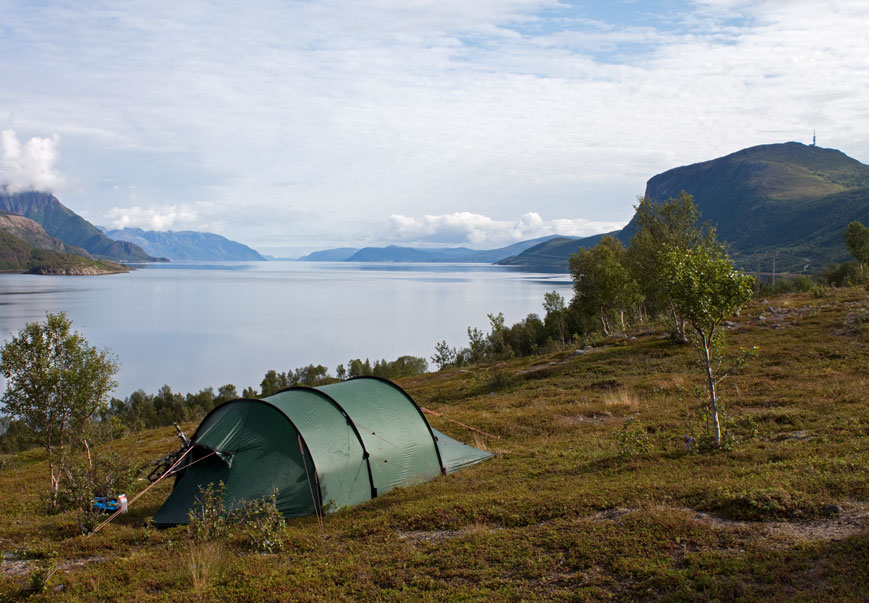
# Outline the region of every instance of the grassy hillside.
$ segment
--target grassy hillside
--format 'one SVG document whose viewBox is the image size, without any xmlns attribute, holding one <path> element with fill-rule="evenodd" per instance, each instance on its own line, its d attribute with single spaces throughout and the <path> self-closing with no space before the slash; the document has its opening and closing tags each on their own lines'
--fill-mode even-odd
<svg viewBox="0 0 869 603">
<path fill-rule="evenodd" d="M 693 195 L 701 214 L 701 219 L 716 225 L 719 239 L 729 244 L 731 253 L 738 266 L 746 270 L 772 271 L 774 255 L 778 272 L 800 272 L 808 265 L 808 271 L 817 271 L 832 262 L 840 262 L 850 259 L 842 235 L 848 223 L 855 220 L 869 224 L 869 167 L 836 150 L 792 143 L 752 147 L 714 160 L 672 169 L 655 176 L 648 181 L 645 196 L 655 201 L 664 201 L 685 191 Z M 600 236 L 536 246 L 500 264 L 524 266 L 534 270 L 566 271 L 569 256 L 579 248 L 595 246 Z M 623 229 L 612 234 L 626 245 L 637 228 L 632 219 Z"/>
<path fill-rule="evenodd" d="M 45 232 L 41 225 L 33 220 L 17 214 L 0 211 L 0 230 L 17 237 L 34 247 L 45 250 L 49 250 L 91 258 L 90 254 L 82 248 L 69 245 Z"/>
<path fill-rule="evenodd" d="M 869 297 L 855 288 L 815 298 L 807 294 L 761 300 L 733 319 L 727 333 L 732 347 L 759 346 L 760 354 L 722 386 L 737 444 L 730 452 L 708 454 L 686 449 L 685 434 L 697 434 L 695 386 L 701 383 L 693 351 L 670 342 L 661 329 L 653 326 L 579 350 L 415 377 L 399 382 L 421 405 L 500 437 L 491 440 L 438 417 L 431 424 L 453 437 L 499 452 L 496 459 L 421 485 L 393 491 L 371 502 L 327 516 L 322 530 L 313 517 L 288 521 L 286 550 L 276 555 L 247 552 L 235 537 L 208 549 L 190 545 L 183 529 L 155 530 L 142 525 L 168 495 L 170 484 L 159 484 L 114 524 L 89 539 L 77 535 L 72 514 L 47 516 L 40 511 L 40 495 L 48 488 L 44 454 L 34 451 L 0 459 L 0 549 L 7 551 L 0 580 L 0 598 L 15 596 L 42 557 L 57 552 L 59 569 L 48 592 L 34 600 L 318 600 L 666 600 L 866 600 L 869 596 L 869 417 L 866 368 L 869 363 Z M 131 436 L 97 449 L 97 456 L 111 449 L 143 463 L 177 447 L 171 427 Z"/>
<path fill-rule="evenodd" d="M 711 221 L 718 228 L 719 238 L 728 242 L 735 260 L 748 269 L 755 269 L 760 255 L 765 256 L 764 269 L 771 268 L 771 254 L 778 252 L 778 269 L 798 271 L 807 263 L 816 267 L 849 259 L 842 235 L 848 223 L 854 220 L 869 222 L 869 167 L 836 150 L 791 143 L 753 147 L 715 160 L 673 169 L 648 180 L 645 196 L 657 201 L 676 196 L 683 190 L 694 195 L 703 219 Z M 625 230 L 632 230 L 633 222 Z"/>
<path fill-rule="evenodd" d="M 40 249 L 11 234 L 0 229 L 0 272 L 7 272 L 62 275 L 95 275 L 128 272 L 129 268 L 112 262 L 74 255 L 50 249 Z"/>
<path fill-rule="evenodd" d="M 144 262 L 157 260 L 147 254 L 138 246 L 129 242 L 112 240 L 89 222 L 66 207 L 50 193 L 32 191 L 10 194 L 0 187 L 0 210 L 25 216 L 39 223 L 47 233 L 70 245 L 81 247 L 94 256 L 114 261 L 133 261 Z"/>
</svg>

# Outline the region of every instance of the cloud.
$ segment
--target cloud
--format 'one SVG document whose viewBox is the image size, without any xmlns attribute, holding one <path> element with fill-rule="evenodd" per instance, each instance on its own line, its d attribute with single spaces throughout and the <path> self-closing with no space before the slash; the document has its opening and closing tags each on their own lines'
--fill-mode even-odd
<svg viewBox="0 0 869 603">
<path fill-rule="evenodd" d="M 193 209 L 176 205 L 171 205 L 161 209 L 149 208 L 143 208 L 136 206 L 125 208 L 111 208 L 104 217 L 113 229 L 122 229 L 128 227 L 136 227 L 148 230 L 167 230 L 176 225 L 188 225 L 197 221 L 199 217 L 198 213 Z"/>
<path fill-rule="evenodd" d="M 63 183 L 63 179 L 54 167 L 58 154 L 59 137 L 55 135 L 49 138 L 33 137 L 22 145 L 14 130 L 7 129 L 0 132 L 0 145 L 2 152 L 0 159 L 0 183 L 5 184 L 8 190 L 13 193 L 28 190 L 54 192 Z"/>
<path fill-rule="evenodd" d="M 421 219 L 397 214 L 391 216 L 388 231 L 384 238 L 402 242 L 411 243 L 468 244 L 481 247 L 486 246 L 507 245 L 516 242 L 556 234 L 571 236 L 589 236 L 622 228 L 625 224 L 618 222 L 596 222 L 583 219 L 564 219 L 544 220 L 537 212 L 528 212 L 515 221 L 495 220 L 486 216 L 469 212 L 457 212 L 443 215 L 424 215 Z"/>
<path fill-rule="evenodd" d="M 170 208 L 193 207 L 200 220 L 190 228 L 223 221 L 228 236 L 247 241 L 310 241 L 312 246 L 379 233 L 467 242 L 491 240 L 498 233 L 537 231 L 518 220 L 502 222 L 485 216 L 582 216 L 586 221 L 544 221 L 552 231 L 579 234 L 596 221 L 627 221 L 648 177 L 676 166 L 711 159 L 749 146 L 792 140 L 809 142 L 814 128 L 821 146 L 838 148 L 864 162 L 869 156 L 869 120 L 864 83 L 869 64 L 865 31 L 869 10 L 866 0 L 759 0 L 686 0 L 646 3 L 623 0 L 601 3 L 554 0 L 406 0 L 287 2 L 255 0 L 245 12 L 226 2 L 149 3 L 138 7 L 98 0 L 71 9 L 56 1 L 8 0 L 0 15 L 0 126 L 63 136 L 63 173 L 76 181 L 64 202 L 103 217 L 111 207 L 117 219 L 144 224 L 172 221 Z M 139 184 L 135 197 L 97 183 L 106 180 Z M 463 221 L 442 218 L 463 213 L 479 217 Z M 195 204 L 204 200 L 218 203 L 212 212 Z M 404 219 L 383 227 L 391 213 Z"/>
</svg>

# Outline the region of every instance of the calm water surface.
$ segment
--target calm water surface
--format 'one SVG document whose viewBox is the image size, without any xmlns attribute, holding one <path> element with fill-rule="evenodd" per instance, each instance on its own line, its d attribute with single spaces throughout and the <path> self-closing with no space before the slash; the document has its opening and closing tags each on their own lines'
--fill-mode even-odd
<svg viewBox="0 0 869 603">
<path fill-rule="evenodd" d="M 257 386 L 268 369 L 284 371 L 312 363 L 326 365 L 333 374 L 336 366 L 352 358 L 391 359 L 406 354 L 430 358 L 436 342 L 444 339 L 454 346 L 467 345 L 466 327 L 473 326 L 488 331 L 487 312 L 503 312 L 509 325 L 534 312 L 542 315 L 543 293 L 558 289 L 568 300 L 571 294 L 570 276 L 520 273 L 489 265 L 308 263 L 304 262 L 257 262 L 245 263 L 147 265 L 129 274 L 94 277 L 0 275 L 0 335 L 5 341 L 28 321 L 42 321 L 46 311 L 65 311 L 92 345 L 113 350 L 120 362 L 116 395 L 123 397 L 140 388 L 154 394 L 164 383 L 183 393 L 230 383 L 238 387 Z"/>
</svg>

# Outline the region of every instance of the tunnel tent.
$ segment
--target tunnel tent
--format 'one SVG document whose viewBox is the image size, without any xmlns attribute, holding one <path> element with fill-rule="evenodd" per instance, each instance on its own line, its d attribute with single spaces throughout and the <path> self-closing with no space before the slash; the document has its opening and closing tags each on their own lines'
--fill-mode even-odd
<svg viewBox="0 0 869 603">
<path fill-rule="evenodd" d="M 192 450 L 184 460 L 171 493 L 153 518 L 156 525 L 186 524 L 202 487 L 223 481 L 226 506 L 233 508 L 242 502 L 276 494 L 276 507 L 286 516 L 314 515 L 318 510 L 332 511 L 362 503 L 395 488 L 420 483 L 491 458 L 492 454 L 464 444 L 432 428 L 419 407 L 404 390 L 389 381 L 372 377 L 362 377 L 319 387 L 294 387 L 262 399 L 240 399 L 218 406 L 205 417 L 192 438 Z"/>
</svg>

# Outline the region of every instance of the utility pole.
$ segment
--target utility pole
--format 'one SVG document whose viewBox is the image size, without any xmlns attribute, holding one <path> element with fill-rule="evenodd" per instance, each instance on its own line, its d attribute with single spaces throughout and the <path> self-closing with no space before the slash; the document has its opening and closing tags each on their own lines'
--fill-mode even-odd
<svg viewBox="0 0 869 603">
<path fill-rule="evenodd" d="M 757 261 L 757 268 L 756 291 L 756 296 L 760 297 L 759 296 L 760 287 L 761 273 L 761 260 L 762 256 L 758 254 Z"/>
<path fill-rule="evenodd" d="M 777 252 L 775 252 L 773 257 L 772 276 L 772 288 L 773 292 L 775 291 L 776 269 L 776 264 Z"/>
</svg>

